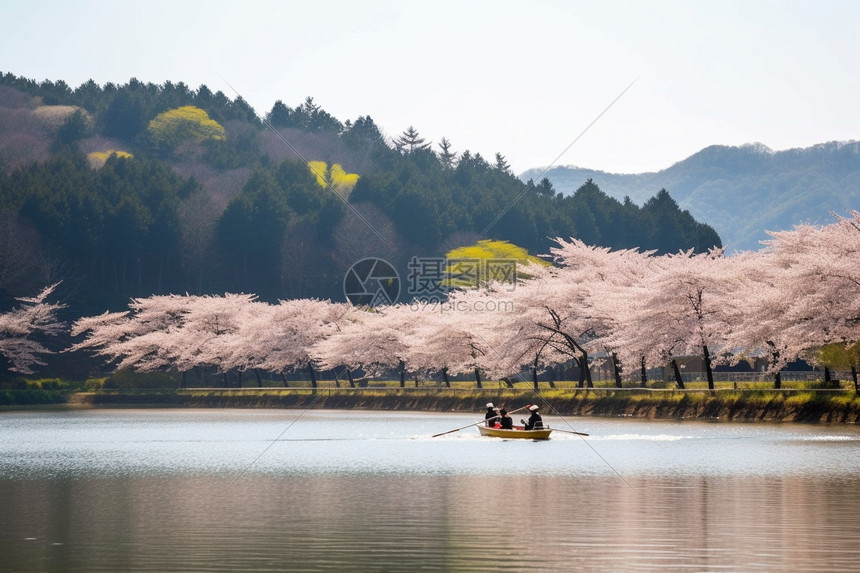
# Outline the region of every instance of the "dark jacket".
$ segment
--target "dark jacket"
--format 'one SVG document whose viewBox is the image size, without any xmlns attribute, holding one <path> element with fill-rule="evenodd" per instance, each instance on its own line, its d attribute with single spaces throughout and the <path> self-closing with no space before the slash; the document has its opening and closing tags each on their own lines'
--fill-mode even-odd
<svg viewBox="0 0 860 573">
<path fill-rule="evenodd" d="M 527 430 L 538 429 L 542 429 L 543 427 L 542 419 L 540 415 L 537 411 L 533 411 L 530 416 L 525 425 L 524 429 Z"/>
<path fill-rule="evenodd" d="M 494 427 L 495 423 L 498 419 L 498 413 L 493 409 L 488 409 L 488 410 L 485 416 L 485 422 L 487 427 Z"/>
<path fill-rule="evenodd" d="M 505 415 L 499 419 L 501 429 L 513 429 L 513 419 L 509 415 Z"/>
</svg>

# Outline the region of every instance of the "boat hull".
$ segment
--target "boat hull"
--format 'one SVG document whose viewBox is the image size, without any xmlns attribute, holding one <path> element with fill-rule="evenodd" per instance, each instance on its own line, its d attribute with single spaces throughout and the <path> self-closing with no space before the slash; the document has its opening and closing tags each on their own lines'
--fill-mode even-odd
<svg viewBox="0 0 860 573">
<path fill-rule="evenodd" d="M 482 436 L 513 439 L 521 439 L 542 440 L 549 439 L 552 429 L 548 428 L 533 430 L 514 429 L 512 430 L 496 428 L 492 428 L 485 426 L 477 426 L 479 431 Z"/>
</svg>

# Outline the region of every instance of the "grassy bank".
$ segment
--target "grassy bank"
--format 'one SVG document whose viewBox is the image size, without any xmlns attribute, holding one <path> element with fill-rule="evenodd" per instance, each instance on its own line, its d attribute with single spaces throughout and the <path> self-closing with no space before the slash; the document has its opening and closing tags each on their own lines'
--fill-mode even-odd
<svg viewBox="0 0 860 573">
<path fill-rule="evenodd" d="M 698 384 L 684 391 L 668 388 L 615 388 L 609 385 L 586 390 L 567 383 L 557 383 L 554 389 L 543 385 L 537 394 L 531 384 L 518 384 L 514 389 L 495 383 L 485 384 L 483 389 L 475 388 L 474 383 L 452 383 L 452 388 L 430 385 L 399 387 L 399 382 L 374 382 L 374 386 L 361 388 L 337 387 L 327 382 L 314 392 L 308 384 L 292 383 L 290 388 L 279 387 L 222 389 L 213 388 L 177 389 L 175 379 L 164 375 L 126 379 L 115 375 L 110 378 L 73 382 L 54 379 L 23 381 L 0 390 L 0 408 L 11 409 L 48 406 L 79 407 L 294 408 L 483 412 L 488 401 L 512 409 L 531 403 L 541 404 L 545 415 L 624 417 L 652 419 L 688 419 L 734 421 L 771 421 L 817 423 L 860 423 L 860 399 L 853 388 L 822 388 L 820 384 L 806 383 L 789 389 L 773 390 L 766 384 L 755 384 L 739 390 L 728 384 L 712 392 Z"/>
<path fill-rule="evenodd" d="M 69 404 L 82 407 L 172 407 L 247 408 L 295 408 L 433 411 L 483 412 L 487 401 L 513 409 L 529 403 L 540 403 L 546 415 L 625 417 L 653 419 L 690 419 L 732 421 L 773 421 L 815 423 L 860 423 L 860 399 L 854 392 L 828 391 L 745 391 L 723 390 L 714 392 L 686 391 L 549 390 L 536 394 L 531 390 L 456 390 L 446 389 L 423 391 L 404 389 L 321 389 L 315 393 L 307 389 L 242 389 L 238 390 L 190 390 L 171 392 L 108 393 L 104 392 L 77 393 L 70 396 Z"/>
</svg>

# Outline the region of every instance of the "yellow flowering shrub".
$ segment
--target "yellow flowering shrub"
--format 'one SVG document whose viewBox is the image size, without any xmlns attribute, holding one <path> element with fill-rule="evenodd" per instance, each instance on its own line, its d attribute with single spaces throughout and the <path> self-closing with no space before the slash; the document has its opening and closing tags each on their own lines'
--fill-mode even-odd
<svg viewBox="0 0 860 573">
<path fill-rule="evenodd" d="M 456 248 L 445 254 L 447 260 L 445 285 L 450 287 L 467 288 L 474 288 L 492 281 L 505 282 L 515 282 L 519 279 L 528 278 L 527 274 L 522 271 L 523 266 L 530 264 L 549 266 L 549 263 L 529 254 L 527 250 L 507 241 L 484 239 L 474 245 Z"/>
<path fill-rule="evenodd" d="M 219 123 L 209 118 L 208 114 L 203 110 L 194 106 L 184 106 L 163 112 L 150 121 L 147 128 L 147 133 L 154 146 L 159 149 L 172 149 L 182 143 L 191 142 L 202 142 L 206 140 L 225 140 L 225 130 Z"/>
<path fill-rule="evenodd" d="M 316 177 L 318 184 L 322 187 L 326 187 L 326 179 L 328 171 L 328 168 L 326 163 L 322 161 L 309 161 L 308 165 L 311 171 Z"/>
<path fill-rule="evenodd" d="M 359 174 L 347 173 L 340 164 L 334 164 L 329 168 L 325 162 L 321 161 L 309 161 L 308 164 L 312 172 L 316 177 L 319 185 L 324 188 L 329 187 L 344 198 L 348 197 L 358 180 Z"/>
<path fill-rule="evenodd" d="M 359 178 L 359 175 L 354 173 L 346 173 L 340 164 L 333 164 L 330 171 L 330 175 L 333 185 L 338 193 L 348 195 L 355 186 Z"/>
</svg>

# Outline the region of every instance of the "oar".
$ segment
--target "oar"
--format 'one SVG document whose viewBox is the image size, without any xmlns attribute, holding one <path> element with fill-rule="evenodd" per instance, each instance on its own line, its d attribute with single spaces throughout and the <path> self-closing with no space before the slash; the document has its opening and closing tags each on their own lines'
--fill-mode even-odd
<svg viewBox="0 0 860 573">
<path fill-rule="evenodd" d="M 573 431 L 561 429 L 553 427 L 552 430 L 555 431 L 563 432 L 577 435 L 582 436 L 590 436 L 588 435 L 590 434 Z"/>
<path fill-rule="evenodd" d="M 479 421 L 472 424 L 433 435 L 434 438 L 443 435 L 456 432 L 470 427 L 476 426 L 480 424 L 485 423 L 489 420 L 493 420 L 497 419 L 501 417 L 501 415 L 497 415 L 497 416 Z M 523 407 L 507 413 L 509 414 L 513 413 L 527 408 L 529 406 L 525 406 Z"/>
</svg>

